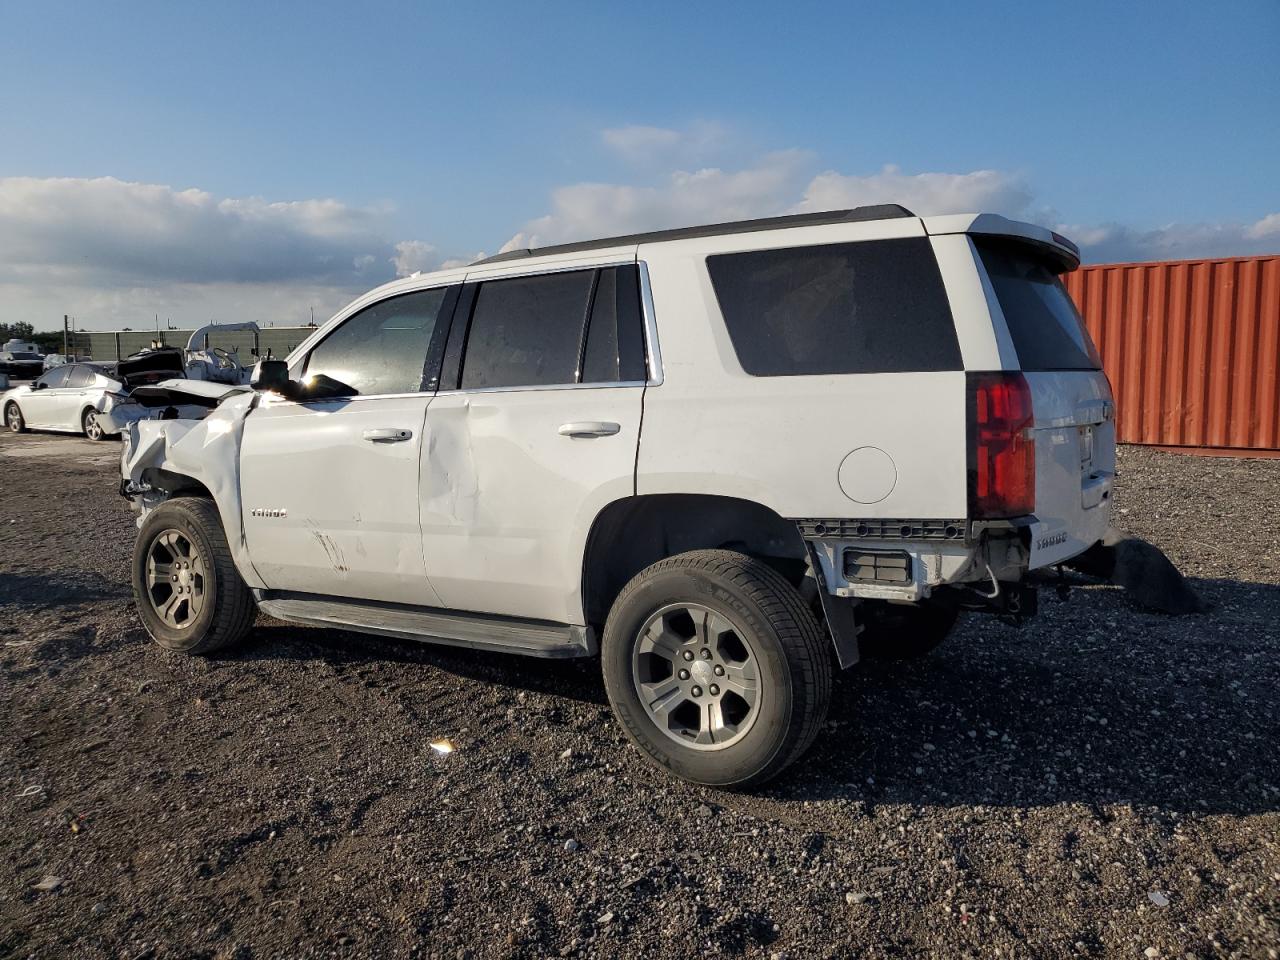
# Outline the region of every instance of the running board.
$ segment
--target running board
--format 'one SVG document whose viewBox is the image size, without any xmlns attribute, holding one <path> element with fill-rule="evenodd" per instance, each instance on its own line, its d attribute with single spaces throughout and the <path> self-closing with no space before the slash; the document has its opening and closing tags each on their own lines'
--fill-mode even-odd
<svg viewBox="0 0 1280 960">
<path fill-rule="evenodd" d="M 569 658 L 592 656 L 598 651 L 594 631 L 588 627 L 465 612 L 288 592 L 254 590 L 261 611 L 281 620 L 327 627 L 344 628 L 365 633 L 545 658 Z"/>
</svg>

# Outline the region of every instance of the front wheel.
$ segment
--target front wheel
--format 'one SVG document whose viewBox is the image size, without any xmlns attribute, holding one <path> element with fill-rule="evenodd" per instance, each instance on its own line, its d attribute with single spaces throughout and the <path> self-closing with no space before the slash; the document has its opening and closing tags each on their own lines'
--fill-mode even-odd
<svg viewBox="0 0 1280 960">
<path fill-rule="evenodd" d="M 646 568 L 625 587 L 610 611 L 602 643 L 602 663 L 607 694 L 624 731 L 650 760 L 686 780 L 718 787 L 750 787 L 774 777 L 809 748 L 824 721 L 831 693 L 831 661 L 824 634 L 798 592 L 781 575 L 759 560 L 729 550 L 703 550 L 677 555 Z"/>
<path fill-rule="evenodd" d="M 135 544 L 132 568 L 133 590 L 138 613 L 148 633 L 158 644 L 170 650 L 192 654 L 206 654 L 236 643 L 250 630 L 257 613 L 253 597 L 235 567 L 215 504 L 203 498 L 178 498 L 164 502 L 147 515 Z"/>
<path fill-rule="evenodd" d="M 6 406 L 5 415 L 5 422 L 11 432 L 16 433 L 27 432 L 26 424 L 20 409 L 16 403 L 11 402 Z"/>
</svg>

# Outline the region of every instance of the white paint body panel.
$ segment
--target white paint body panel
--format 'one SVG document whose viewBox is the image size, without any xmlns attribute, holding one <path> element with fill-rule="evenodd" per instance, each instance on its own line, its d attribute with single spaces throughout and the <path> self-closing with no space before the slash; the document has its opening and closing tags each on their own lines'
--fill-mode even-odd
<svg viewBox="0 0 1280 960">
<path fill-rule="evenodd" d="M 430 395 L 417 394 L 304 403 L 266 397 L 246 420 L 241 455 L 241 495 L 245 538 L 256 570 L 267 588 L 430 606 L 441 605 L 427 578 L 420 536 L 418 486 L 424 422 Z M 365 439 L 365 432 L 379 430 L 405 430 L 411 435 L 406 441 L 388 442 Z"/>
<path fill-rule="evenodd" d="M 967 509 L 964 371 L 823 376 L 757 377 L 744 372 L 734 351 L 704 262 L 709 254 L 819 243 L 838 243 L 924 235 L 919 219 L 905 219 L 796 229 L 639 247 L 638 256 L 648 267 L 664 364 L 662 385 L 648 390 L 637 477 L 638 494 L 701 493 L 735 497 L 760 502 L 784 517 L 963 518 Z M 866 445 L 884 451 L 893 462 L 897 478 L 890 493 L 872 505 L 855 503 L 840 487 L 841 465 L 852 451 Z M 961 354 L 977 363 L 996 357 L 988 313 L 986 325 L 970 321 L 978 336 L 961 338 Z M 955 293 L 971 313 L 986 309 L 972 285 Z"/>
<path fill-rule="evenodd" d="M 1101 372 L 1067 371 L 1024 374 L 1032 393 L 1035 422 L 1036 462 L 1036 521 L 1032 527 L 1030 568 L 1047 567 L 1075 556 L 1102 538 L 1109 524 L 1115 468 L 1115 430 L 1111 392 L 1105 376 Z M 1092 455 L 1086 463 L 1082 455 L 1086 445 L 1081 431 L 1092 431 Z"/>
<path fill-rule="evenodd" d="M 633 495 L 636 448 L 639 438 L 644 386 L 445 392 L 434 398 L 427 412 L 427 444 L 421 490 L 423 546 L 429 578 L 446 608 L 500 614 L 583 625 L 582 560 L 591 526 L 598 513 L 611 502 Z M 559 433 L 563 424 L 599 421 L 619 425 L 618 433 L 591 437 L 569 437 Z"/>
</svg>

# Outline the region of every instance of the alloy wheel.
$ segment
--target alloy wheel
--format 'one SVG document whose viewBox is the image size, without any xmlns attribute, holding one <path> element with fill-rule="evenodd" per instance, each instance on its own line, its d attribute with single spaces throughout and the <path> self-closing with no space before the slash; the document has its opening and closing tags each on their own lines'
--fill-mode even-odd
<svg viewBox="0 0 1280 960">
<path fill-rule="evenodd" d="M 632 673 L 636 692 L 647 715 L 665 735 L 693 749 L 720 750 L 734 744 L 749 731 L 759 712 L 761 684 L 757 655 L 745 633 L 722 614 L 696 603 L 676 603 L 653 613 L 639 631 L 633 648 Z"/>
<path fill-rule="evenodd" d="M 199 616 L 206 598 L 206 577 L 204 560 L 198 548 L 187 535 L 176 529 L 168 529 L 159 533 L 153 540 L 148 550 L 146 561 L 147 596 L 155 613 L 167 625 L 177 630 L 187 627 Z"/>
</svg>

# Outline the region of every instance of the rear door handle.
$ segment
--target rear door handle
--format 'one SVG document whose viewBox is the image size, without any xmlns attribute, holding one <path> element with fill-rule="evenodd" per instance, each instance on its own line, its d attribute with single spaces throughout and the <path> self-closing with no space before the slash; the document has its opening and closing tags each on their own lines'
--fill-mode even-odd
<svg viewBox="0 0 1280 960">
<path fill-rule="evenodd" d="M 560 426 L 558 431 L 560 435 L 573 438 L 582 438 L 608 436 L 620 433 L 620 424 L 614 422 L 594 421 L 567 422 Z"/>
<path fill-rule="evenodd" d="M 390 443 L 407 441 L 413 437 L 413 431 L 405 429 L 388 427 L 368 429 L 363 432 L 363 440 L 378 443 Z"/>
</svg>

